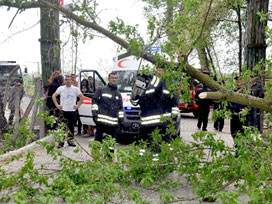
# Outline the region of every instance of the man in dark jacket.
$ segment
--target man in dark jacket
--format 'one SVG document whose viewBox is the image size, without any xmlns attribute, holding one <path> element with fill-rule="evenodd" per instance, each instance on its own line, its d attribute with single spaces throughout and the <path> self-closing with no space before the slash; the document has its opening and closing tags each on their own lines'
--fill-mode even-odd
<svg viewBox="0 0 272 204">
<path fill-rule="evenodd" d="M 163 140 L 168 143 L 171 141 L 171 137 L 169 135 L 165 134 L 166 124 L 162 118 L 165 117 L 171 117 L 173 112 L 173 119 L 178 115 L 178 109 L 172 109 L 171 104 L 166 105 L 165 101 L 169 102 L 170 98 L 170 94 L 166 87 L 165 83 L 158 77 L 154 75 L 144 75 L 140 77 L 145 79 L 146 86 L 144 92 L 140 95 L 136 95 L 132 94 L 131 102 L 134 106 L 139 104 L 141 112 L 141 124 L 140 139 L 146 141 L 150 144 L 152 144 L 152 135 L 151 137 L 152 132 L 158 128 Z M 160 151 L 160 148 L 155 143 L 155 151 Z"/>
<path fill-rule="evenodd" d="M 249 106 L 249 112 L 247 118 L 248 126 L 252 126 L 256 128 L 260 131 L 260 109 L 252 107 Z M 251 76 L 250 81 L 250 85 L 251 95 L 256 97 L 263 98 L 264 98 L 264 93 L 262 85 L 258 82 L 257 83 L 257 78 L 253 76 Z"/>
<path fill-rule="evenodd" d="M 198 106 L 198 121 L 197 125 L 198 129 L 201 129 L 201 126 L 203 131 L 207 131 L 208 119 L 209 114 L 210 110 L 210 106 L 212 105 L 212 100 L 208 99 L 201 99 L 199 98 L 199 94 L 203 92 L 210 92 L 211 90 L 205 85 L 203 85 L 203 88 L 199 88 L 196 92 L 194 99 L 195 99 L 196 103 Z"/>
<path fill-rule="evenodd" d="M 97 90 L 92 100 L 93 101 L 92 110 L 93 117 L 95 124 L 96 122 L 96 127 L 95 140 L 102 142 L 105 133 L 110 135 L 114 138 L 116 138 L 116 129 L 122 124 L 124 117 L 123 106 L 122 101 L 122 97 L 117 88 L 117 78 L 118 80 L 117 73 L 113 72 L 109 74 L 108 78 L 109 84 Z"/>
</svg>

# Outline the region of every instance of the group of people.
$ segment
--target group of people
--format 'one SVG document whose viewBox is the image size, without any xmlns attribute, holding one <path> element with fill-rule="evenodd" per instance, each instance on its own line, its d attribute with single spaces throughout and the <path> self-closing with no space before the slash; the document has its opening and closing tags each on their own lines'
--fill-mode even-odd
<svg viewBox="0 0 272 204">
<path fill-rule="evenodd" d="M 63 76 L 60 71 L 56 71 L 52 73 L 52 74 L 49 80 L 49 84 L 46 90 L 46 104 L 49 110 L 49 115 L 53 115 L 66 123 L 69 131 L 68 138 L 68 146 L 76 146 L 73 140 L 74 136 L 74 131 L 75 133 L 74 127 L 77 126 L 78 130 L 78 135 L 81 135 L 81 131 L 83 126 L 84 136 L 86 137 L 90 136 L 94 136 L 94 126 L 88 125 L 82 125 L 79 116 L 78 109 L 82 103 L 84 96 L 90 97 L 90 93 L 92 88 L 92 76 L 89 76 L 88 81 L 87 79 L 87 84 L 81 83 L 81 90 L 77 87 L 78 83 L 76 74 L 67 75 Z M 59 147 L 63 147 L 64 143 L 63 141 L 59 143 Z M 50 128 L 55 129 L 57 124 Z"/>
<path fill-rule="evenodd" d="M 141 111 L 141 130 L 137 141 L 143 140 L 151 144 L 151 133 L 156 129 L 158 129 L 163 141 L 169 143 L 172 139 L 170 134 L 166 132 L 167 125 L 177 121 L 179 111 L 178 106 L 178 93 L 171 94 L 166 85 L 166 82 L 160 77 L 164 70 L 158 67 L 157 74 L 151 75 L 146 75 L 146 89 L 143 95 L 131 99 L 134 104 L 139 104 Z M 54 72 L 50 80 L 49 86 L 47 90 L 47 104 L 50 114 L 58 117 L 62 116 L 66 121 L 69 131 L 67 144 L 70 146 L 77 146 L 73 141 L 74 135 L 74 128 L 77 118 L 77 111 L 82 103 L 84 96 L 91 97 L 92 88 L 91 83 L 93 86 L 92 78 L 82 80 L 80 89 L 76 86 L 77 82 L 73 79 L 73 75 L 67 75 L 63 77 L 60 72 Z M 93 119 L 96 125 L 95 138 L 96 141 L 102 142 L 107 135 L 111 135 L 115 139 L 117 135 L 117 129 L 124 124 L 124 115 L 122 97 L 120 93 L 117 89 L 117 84 L 118 78 L 117 73 L 113 72 L 108 75 L 108 83 L 107 85 L 96 90 L 92 98 L 92 111 Z M 94 133 L 94 127 L 88 128 L 92 135 Z M 65 144 L 61 141 L 58 146 L 60 148 Z M 167 117 L 172 118 L 169 120 L 161 120 Z"/>
<path fill-rule="evenodd" d="M 227 104 L 226 108 L 230 110 L 232 115 L 230 121 L 230 131 L 233 138 L 236 138 L 238 133 L 244 133 L 243 126 L 251 126 L 256 128 L 261 132 L 260 117 L 260 109 L 232 102 Z M 201 126 L 203 131 L 207 131 L 208 118 L 209 114 L 210 108 L 213 105 L 214 110 L 220 111 L 223 107 L 222 102 L 214 102 L 210 99 L 203 99 L 199 98 L 199 94 L 203 92 L 208 92 L 212 91 L 204 85 L 203 87 L 198 89 L 195 95 L 195 99 L 198 106 L 198 111 L 199 111 L 197 127 L 201 130 Z M 258 82 L 256 77 L 253 74 L 250 78 L 249 87 L 250 95 L 261 98 L 264 98 L 264 91 L 262 85 Z M 214 128 L 217 130 L 222 131 L 224 124 L 224 118 L 220 113 L 214 122 Z M 242 90 L 243 84 L 241 79 L 237 76 L 234 78 L 237 85 L 237 88 L 233 91 L 237 92 Z M 249 110 L 247 114 L 246 108 Z"/>
<path fill-rule="evenodd" d="M 74 133 L 74 126 L 77 119 L 79 125 L 80 121 L 77 110 L 80 106 L 85 96 L 92 97 L 92 111 L 93 119 L 96 125 L 96 131 L 94 131 L 94 126 L 87 125 L 88 135 L 95 135 L 95 140 L 101 142 L 107 135 L 111 135 L 115 139 L 117 135 L 117 130 L 124 124 L 124 115 L 122 97 L 120 93 L 117 89 L 117 84 L 118 78 L 117 73 L 111 72 L 108 76 L 108 83 L 106 86 L 99 88 L 93 94 L 93 82 L 91 77 L 82 80 L 80 90 L 77 86 L 76 77 L 67 75 L 65 78 L 57 71 L 50 79 L 50 84 L 48 90 L 47 104 L 51 115 L 59 116 L 60 112 L 63 117 L 67 120 L 67 125 L 69 129 L 68 145 L 75 146 L 73 141 Z M 167 127 L 170 123 L 177 124 L 179 112 L 178 104 L 179 100 L 178 94 L 174 92 L 170 93 L 165 82 L 162 77 L 163 69 L 157 68 L 157 73 L 152 75 L 143 75 L 139 76 L 145 86 L 142 91 L 136 90 L 133 87 L 131 101 L 133 105 L 139 105 L 141 110 L 140 133 L 137 142 L 143 141 L 150 145 L 154 144 L 151 134 L 156 130 L 161 134 L 163 142 L 170 143 L 174 136 L 167 131 Z M 241 111 L 245 109 L 244 105 L 233 103 L 229 103 L 228 107 L 232 113 L 232 117 L 230 123 L 232 137 L 235 138 L 238 132 L 243 133 L 243 125 L 254 126 L 260 130 L 260 110 L 249 106 L 249 112 L 246 118 L 246 125 L 241 119 Z M 219 111 L 224 106 L 219 102 L 215 103 L 209 99 L 202 99 L 198 96 L 203 92 L 207 92 L 212 91 L 205 86 L 198 89 L 195 95 L 195 99 L 197 103 L 199 112 L 198 117 L 197 127 L 207 132 L 208 118 L 211 105 L 213 105 L 215 110 Z M 252 95 L 258 97 L 264 97 L 263 87 L 253 78 L 251 78 L 250 90 Z M 214 129 L 222 131 L 224 124 L 224 116 L 219 116 L 214 123 Z M 242 84 L 238 77 L 236 77 L 237 87 L 236 92 L 240 89 Z M 157 143 L 154 151 L 161 151 Z M 63 147 L 63 142 L 59 142 L 59 147 Z"/>
<path fill-rule="evenodd" d="M 67 142 L 69 146 L 76 146 L 73 140 L 74 136 L 74 126 L 76 122 L 77 110 L 80 106 L 83 100 L 83 96 L 79 88 L 74 85 L 76 85 L 72 78 L 72 75 L 67 75 L 63 76 L 60 72 L 56 71 L 52 75 L 49 80 L 49 85 L 47 91 L 46 103 L 49 110 L 49 114 L 57 117 L 63 119 L 67 126 L 69 131 L 68 138 Z M 63 147 L 65 141 L 60 141 L 58 147 Z"/>
</svg>

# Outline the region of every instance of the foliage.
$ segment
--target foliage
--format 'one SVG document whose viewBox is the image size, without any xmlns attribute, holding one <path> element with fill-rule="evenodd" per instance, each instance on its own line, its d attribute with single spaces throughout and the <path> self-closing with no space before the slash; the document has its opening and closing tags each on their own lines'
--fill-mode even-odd
<svg viewBox="0 0 272 204">
<path fill-rule="evenodd" d="M 35 153 L 30 151 L 26 154 L 24 165 L 14 173 L 10 173 L 3 168 L 8 163 L 22 158 L 22 155 L 0 163 L 0 184 L 1 200 L 5 202 L 10 200 L 16 203 L 57 203 L 62 200 L 68 203 L 100 203 L 111 202 L 116 199 L 127 199 L 139 203 L 148 203 L 137 190 L 130 187 L 136 184 L 146 188 L 151 188 L 155 191 L 161 193 L 161 202 L 169 203 L 187 199 L 175 198 L 169 191 L 183 185 L 180 180 L 173 180 L 166 177 L 174 171 L 185 178 L 192 185 L 196 195 L 195 200 L 211 198 L 219 199 L 224 203 L 241 203 L 239 195 L 244 194 L 248 195 L 252 203 L 260 203 L 271 202 L 271 184 L 270 177 L 272 168 L 271 161 L 272 151 L 270 147 L 272 141 L 270 133 L 266 142 L 261 139 L 257 130 L 250 128 L 245 128 L 245 135 L 240 135 L 235 141 L 237 149 L 227 146 L 222 139 L 216 138 L 215 134 L 206 132 L 198 132 L 192 135 L 193 141 L 189 143 L 183 141 L 182 137 L 178 137 L 169 144 L 162 142 L 162 137 L 157 129 L 152 135 L 154 141 L 151 145 L 144 142 L 137 145 L 133 144 L 117 148 L 115 140 L 109 137 L 101 143 L 93 140 L 89 141 L 89 150 L 84 149 L 80 146 L 74 150 L 76 154 L 83 150 L 90 156 L 84 161 L 79 161 L 66 157 L 56 146 L 55 142 L 38 142 L 59 165 L 57 169 L 49 169 L 43 165 L 39 167 L 34 166 Z M 50 131 L 56 141 L 63 140 L 66 136 L 65 128 L 62 124 L 59 129 Z M 235 186 L 236 191 L 225 190 L 230 186 Z M 160 144 L 160 152 L 153 152 Z M 171 133 L 173 128 L 170 124 L 168 132 Z M 115 154 L 111 152 L 111 147 L 115 147 Z M 239 156 L 235 157 L 234 151 Z"/>
<path fill-rule="evenodd" d="M 24 118 L 23 120 L 22 118 L 22 124 L 20 127 L 19 125 L 11 129 L 7 129 L 9 130 L 5 133 L 4 134 L 4 138 L 2 146 L 1 144 L 0 154 L 2 154 L 8 151 L 22 147 L 26 145 L 28 141 L 32 139 L 34 135 L 33 131 L 29 129 L 29 120 L 28 118 Z M 13 136 L 14 131 L 15 133 L 15 129 L 18 129 L 18 137 L 16 141 L 14 141 Z M 18 120 L 19 120 L 19 118 L 15 119 Z"/>
</svg>

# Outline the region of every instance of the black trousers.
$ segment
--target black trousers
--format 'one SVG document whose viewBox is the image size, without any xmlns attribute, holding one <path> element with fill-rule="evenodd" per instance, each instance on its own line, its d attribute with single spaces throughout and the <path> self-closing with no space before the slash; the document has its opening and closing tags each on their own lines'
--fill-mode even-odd
<svg viewBox="0 0 272 204">
<path fill-rule="evenodd" d="M 199 114 L 198 115 L 198 121 L 197 126 L 200 130 L 202 126 L 202 130 L 204 130 L 202 131 L 207 130 L 208 120 L 208 118 L 210 109 L 209 105 L 208 107 L 203 107 L 199 106 L 198 109 Z"/>
<path fill-rule="evenodd" d="M 76 112 L 74 111 L 62 111 L 63 118 L 63 122 L 67 125 L 68 129 L 69 129 L 68 140 L 70 140 L 74 138 L 74 126 L 76 119 Z"/>
<path fill-rule="evenodd" d="M 232 117 L 230 121 L 230 129 L 231 135 L 233 138 L 233 139 L 237 137 L 237 133 L 239 132 L 239 133 L 243 134 L 243 124 L 240 120 L 239 116 L 234 114 L 232 114 Z"/>
<path fill-rule="evenodd" d="M 240 117 L 238 115 L 234 114 L 232 114 L 232 118 L 230 120 L 230 126 L 231 136 L 233 137 L 235 150 L 235 157 L 239 156 L 238 155 L 238 148 L 239 148 L 237 144 L 234 139 L 236 138 L 238 133 L 239 133 L 243 134 L 244 132 L 243 128 L 243 124 L 240 120 Z"/>
<path fill-rule="evenodd" d="M 56 116 L 54 117 L 59 118 L 60 114 L 60 112 L 57 108 L 51 107 L 49 110 L 49 115 L 52 116 Z M 47 128 L 51 130 L 56 130 L 58 126 L 58 122 L 56 122 L 52 127 L 49 125 L 47 125 Z"/>
<path fill-rule="evenodd" d="M 104 138 L 105 138 L 104 133 L 110 135 L 114 138 L 116 138 L 117 132 L 118 131 L 116 131 L 118 127 L 109 126 L 104 124 L 97 123 L 96 125 L 95 140 L 101 142 L 102 142 Z"/>
<path fill-rule="evenodd" d="M 224 126 L 224 118 L 217 118 L 215 122 L 214 123 L 214 128 L 217 130 L 223 131 L 222 130 Z"/>
<path fill-rule="evenodd" d="M 247 116 L 248 126 L 252 126 L 256 128 L 260 131 L 261 127 L 260 129 L 260 109 L 255 108 L 251 107 L 251 108 L 248 115 Z"/>
</svg>

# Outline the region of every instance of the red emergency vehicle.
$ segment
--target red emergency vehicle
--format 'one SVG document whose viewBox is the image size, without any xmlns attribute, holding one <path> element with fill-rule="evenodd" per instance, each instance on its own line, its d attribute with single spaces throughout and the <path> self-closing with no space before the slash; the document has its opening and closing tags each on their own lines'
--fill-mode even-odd
<svg viewBox="0 0 272 204">
<path fill-rule="evenodd" d="M 180 100 L 179 107 L 180 112 L 184 112 L 189 113 L 187 112 L 192 112 L 195 117 L 199 116 L 198 115 L 198 107 L 194 99 L 195 94 L 198 89 L 202 87 L 202 85 L 199 81 L 191 79 L 189 85 L 190 83 L 188 90 L 188 95 L 190 95 L 190 99 L 192 99 L 188 102 L 189 101 Z M 208 75 L 209 77 L 209 71 L 205 69 L 203 70 L 199 70 L 203 73 Z"/>
<path fill-rule="evenodd" d="M 191 100 L 189 102 L 185 102 L 185 101 L 181 99 L 179 104 L 179 108 L 180 112 L 182 112 L 187 113 L 192 112 L 195 117 L 199 116 L 198 115 L 198 107 L 195 102 L 194 99 L 195 94 L 198 88 L 199 88 L 197 83 L 192 83 L 194 84 L 191 84 L 188 90 L 190 97 Z"/>
</svg>

